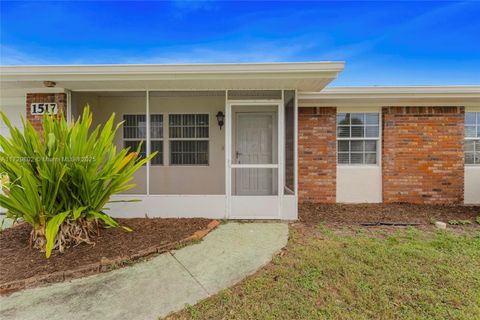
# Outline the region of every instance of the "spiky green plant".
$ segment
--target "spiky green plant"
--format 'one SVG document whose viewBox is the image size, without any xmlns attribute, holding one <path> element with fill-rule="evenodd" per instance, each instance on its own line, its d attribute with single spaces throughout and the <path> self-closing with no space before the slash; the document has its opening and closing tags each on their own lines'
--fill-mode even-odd
<svg viewBox="0 0 480 320">
<path fill-rule="evenodd" d="M 141 146 L 134 152 L 127 149 L 117 151 L 113 141 L 121 123 L 114 125 L 114 113 L 104 125 L 91 128 L 92 115 L 87 104 L 81 117 L 69 125 L 63 115 L 45 115 L 43 123 L 43 135 L 39 135 L 33 126 L 27 121 L 23 121 L 24 128 L 23 132 L 12 126 L 7 117 L 2 113 L 0 114 L 10 133 L 10 139 L 0 135 L 0 172 L 3 176 L 0 198 L 0 205 L 8 210 L 6 215 L 15 220 L 20 218 L 33 226 L 29 244 L 46 252 L 46 258 L 50 256 L 53 249 L 63 250 L 71 245 L 83 242 L 91 243 L 91 236 L 97 233 L 99 221 L 104 227 L 116 227 L 120 225 L 105 212 L 107 204 L 113 194 L 123 192 L 135 186 L 130 183 L 135 172 L 156 154 L 141 159 L 137 156 Z"/>
</svg>

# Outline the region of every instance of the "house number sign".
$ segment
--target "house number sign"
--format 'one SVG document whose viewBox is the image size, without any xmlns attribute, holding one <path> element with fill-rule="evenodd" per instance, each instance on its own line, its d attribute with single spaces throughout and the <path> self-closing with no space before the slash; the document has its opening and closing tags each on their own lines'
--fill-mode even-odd
<svg viewBox="0 0 480 320">
<path fill-rule="evenodd" d="M 51 114 L 57 114 L 58 108 L 57 103 L 32 103 L 31 106 L 31 114 L 34 115 L 42 115 L 46 113 Z"/>
</svg>

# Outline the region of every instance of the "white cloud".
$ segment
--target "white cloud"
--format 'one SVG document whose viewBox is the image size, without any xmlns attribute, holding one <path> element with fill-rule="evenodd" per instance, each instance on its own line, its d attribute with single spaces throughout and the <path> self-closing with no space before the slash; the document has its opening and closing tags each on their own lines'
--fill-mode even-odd
<svg viewBox="0 0 480 320">
<path fill-rule="evenodd" d="M 36 55 L 24 52 L 17 49 L 13 47 L 4 45 L 0 45 L 0 65 L 29 65 L 46 64 L 49 62 L 41 58 Z"/>
<path fill-rule="evenodd" d="M 284 39 L 276 41 L 245 40 L 222 44 L 218 43 L 204 44 L 195 44 L 188 46 L 178 46 L 163 48 L 156 48 L 138 53 L 132 51 L 87 49 L 83 50 L 79 53 L 75 52 L 60 52 L 54 55 L 38 51 L 38 55 L 31 54 L 10 46 L 1 45 L 0 63 L 4 65 L 61 64 L 85 64 L 126 63 L 130 64 L 153 63 L 224 63 L 255 62 L 269 62 L 292 61 L 298 60 L 297 56 L 314 47 L 314 43 L 304 39 Z"/>
<path fill-rule="evenodd" d="M 214 63 L 243 62 L 274 62 L 295 60 L 296 55 L 311 47 L 311 44 L 304 42 L 291 43 L 282 41 L 268 42 L 248 42 L 244 44 L 237 44 L 219 46 L 217 45 L 213 46 L 197 45 L 172 49 L 168 50 L 163 49 L 150 51 L 146 56 L 140 57 L 124 57 L 121 61 L 124 63 Z"/>
</svg>

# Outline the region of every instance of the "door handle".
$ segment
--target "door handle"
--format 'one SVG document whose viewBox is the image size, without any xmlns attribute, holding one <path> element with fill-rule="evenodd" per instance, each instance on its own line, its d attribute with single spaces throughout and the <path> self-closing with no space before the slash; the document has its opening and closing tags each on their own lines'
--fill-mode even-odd
<svg viewBox="0 0 480 320">
<path fill-rule="evenodd" d="M 237 163 L 240 164 L 239 158 L 241 154 L 242 156 L 242 153 L 241 153 L 237 151 L 236 150 L 236 155 Z"/>
</svg>

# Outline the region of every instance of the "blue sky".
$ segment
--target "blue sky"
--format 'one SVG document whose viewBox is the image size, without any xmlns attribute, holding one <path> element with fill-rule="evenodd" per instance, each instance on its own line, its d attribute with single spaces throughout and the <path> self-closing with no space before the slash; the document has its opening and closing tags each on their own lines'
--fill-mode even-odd
<svg viewBox="0 0 480 320">
<path fill-rule="evenodd" d="M 480 84 L 480 2 L 318 2 L 272 2 L 162 1 L 76 1 L 36 2 L 0 1 L 1 13 L 0 64 L 5 65 L 126 63 L 263 62 L 339 60 L 346 62 L 345 72 L 332 84 L 337 85 L 407 85 Z"/>
</svg>

